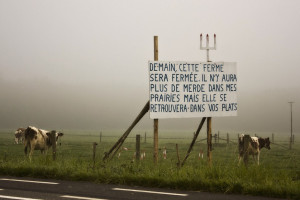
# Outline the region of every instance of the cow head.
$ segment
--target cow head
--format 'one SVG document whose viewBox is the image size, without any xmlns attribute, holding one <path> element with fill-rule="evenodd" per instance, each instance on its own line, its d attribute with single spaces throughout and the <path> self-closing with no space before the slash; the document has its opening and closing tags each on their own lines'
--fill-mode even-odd
<svg viewBox="0 0 300 200">
<path fill-rule="evenodd" d="M 57 142 L 59 137 L 62 137 L 64 134 L 60 132 L 57 132 L 56 135 L 56 144 Z"/>
<path fill-rule="evenodd" d="M 54 142 L 56 143 L 57 145 L 57 142 L 58 138 L 64 135 L 63 134 L 63 133 L 55 131 L 56 130 L 52 130 L 52 131 L 46 133 L 49 139 L 50 146 L 53 142 Z M 53 134 L 55 138 L 55 141 L 54 141 L 53 141 L 52 136 L 53 138 Z"/>
<path fill-rule="evenodd" d="M 268 138 L 259 138 L 259 147 L 260 149 L 264 147 L 270 150 L 271 149 L 270 146 L 270 139 Z"/>
</svg>

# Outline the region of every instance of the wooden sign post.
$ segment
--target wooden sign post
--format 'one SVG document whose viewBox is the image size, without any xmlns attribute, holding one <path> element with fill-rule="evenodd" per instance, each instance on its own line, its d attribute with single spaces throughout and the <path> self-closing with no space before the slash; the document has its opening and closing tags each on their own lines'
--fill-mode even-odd
<svg viewBox="0 0 300 200">
<path fill-rule="evenodd" d="M 158 119 L 154 119 L 154 163 L 157 164 L 158 162 Z M 154 36 L 154 61 L 158 61 L 158 36 Z"/>
<path fill-rule="evenodd" d="M 212 159 L 212 132 L 211 134 L 212 128 L 212 119 L 213 118 L 209 117 L 207 119 L 207 160 L 209 165 L 211 165 Z M 207 54 L 207 62 L 212 62 L 209 59 L 209 50 L 216 50 L 216 34 L 214 34 L 214 47 L 209 47 L 209 36 L 207 33 L 206 38 L 206 47 L 203 47 L 202 42 L 202 34 L 200 34 L 200 49 L 202 50 L 206 50 Z"/>
</svg>

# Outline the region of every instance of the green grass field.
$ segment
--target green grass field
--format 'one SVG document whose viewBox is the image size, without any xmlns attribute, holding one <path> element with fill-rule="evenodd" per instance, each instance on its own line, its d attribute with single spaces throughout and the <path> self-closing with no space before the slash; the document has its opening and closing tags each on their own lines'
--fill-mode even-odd
<svg viewBox="0 0 300 200">
<path fill-rule="evenodd" d="M 160 187 L 187 190 L 208 191 L 212 192 L 245 194 L 274 197 L 300 199 L 300 143 L 294 143 L 292 150 L 288 150 L 287 136 L 275 136 L 275 143 L 280 145 L 271 145 L 271 150 L 263 149 L 260 158 L 260 166 L 256 165 L 250 156 L 248 168 L 242 164 L 238 167 L 237 133 L 230 133 L 230 142 L 228 146 L 226 140 L 221 140 L 217 144 L 213 138 L 212 167 L 208 166 L 206 158 L 206 141 L 201 141 L 206 135 L 202 132 L 183 168 L 177 168 L 177 158 L 175 146 L 178 143 L 180 159 L 183 159 L 192 139 L 192 133 L 172 134 L 172 132 L 160 133 L 159 146 L 159 161 L 158 165 L 153 165 L 153 143 L 152 132 L 148 132 L 146 144 L 144 140 L 144 131 L 134 131 L 122 146 L 129 148 L 128 152 L 123 150 L 119 158 L 115 157 L 106 163 L 102 161 L 105 152 L 109 150 L 118 139 L 123 132 L 119 131 L 103 132 L 100 144 L 99 132 L 91 131 L 64 131 L 65 135 L 58 143 L 56 161 L 52 161 L 52 153 L 50 149 L 47 155 L 41 155 L 40 151 L 35 151 L 31 162 L 24 155 L 24 145 L 15 145 L 13 131 L 1 131 L 0 136 L 0 175 L 23 176 L 70 180 L 80 180 L 107 183 Z M 141 151 L 145 151 L 146 158 L 138 162 L 134 160 L 135 144 L 135 133 L 141 134 Z M 93 153 L 92 142 L 97 142 L 95 167 L 92 158 Z M 165 146 L 167 150 L 167 159 L 163 159 L 162 150 Z M 204 150 L 204 159 L 197 158 L 200 150 Z M 219 138 L 226 139 L 226 133 L 221 133 Z M 261 134 L 262 137 L 272 136 Z"/>
</svg>

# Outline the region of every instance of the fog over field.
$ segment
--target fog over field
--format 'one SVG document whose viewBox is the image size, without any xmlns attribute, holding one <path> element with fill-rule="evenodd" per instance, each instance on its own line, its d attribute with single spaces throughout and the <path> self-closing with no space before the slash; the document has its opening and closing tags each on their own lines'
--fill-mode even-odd
<svg viewBox="0 0 300 200">
<path fill-rule="evenodd" d="M 199 33 L 217 35 L 217 50 L 209 52 L 212 61 L 237 62 L 238 80 L 238 116 L 213 118 L 213 129 L 239 131 L 268 131 L 278 133 L 290 133 L 290 108 L 289 101 L 293 101 L 293 127 L 296 134 L 300 132 L 300 63 L 299 54 L 300 50 L 299 1 L 294 0 L 284 1 L 275 0 L 257 1 L 161 1 L 157 0 L 145 1 L 132 0 L 126 1 L 76 1 L 36 1 L 0 1 L 0 129 L 13 129 L 30 125 L 51 129 L 80 129 L 99 130 L 126 129 L 144 106 L 149 97 L 148 60 L 153 60 L 153 36 L 157 34 L 159 42 L 159 60 L 186 61 L 206 61 L 206 52 L 200 50 Z M 182 130 L 196 130 L 201 119 L 168 119 L 159 121 L 159 129 Z M 147 114 L 136 129 L 152 129 L 153 123 Z"/>
</svg>

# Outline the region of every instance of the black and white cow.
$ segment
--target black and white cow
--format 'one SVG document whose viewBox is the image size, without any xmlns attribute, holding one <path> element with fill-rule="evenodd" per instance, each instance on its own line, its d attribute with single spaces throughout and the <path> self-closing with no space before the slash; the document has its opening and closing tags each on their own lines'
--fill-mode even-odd
<svg viewBox="0 0 300 200">
<path fill-rule="evenodd" d="M 27 156 L 28 152 L 29 149 L 29 156 L 30 160 L 33 153 L 34 150 L 40 150 L 42 154 L 43 153 L 44 153 L 52 146 L 53 142 L 57 143 L 58 138 L 64 135 L 60 132 L 56 132 L 55 130 L 51 131 L 48 131 L 31 126 L 29 126 L 25 131 L 25 141 L 24 143 L 25 147 L 24 151 Z M 52 133 L 55 133 L 55 141 L 52 141 L 51 137 L 50 137 Z"/>
<path fill-rule="evenodd" d="M 27 129 L 23 128 L 19 128 L 15 131 L 14 135 L 15 133 L 15 142 L 16 144 L 23 143 L 25 138 L 25 130 Z"/>
<path fill-rule="evenodd" d="M 252 155 L 254 160 L 256 159 L 253 157 L 256 157 L 257 163 L 259 166 L 259 160 L 260 150 L 264 147 L 270 150 L 270 142 L 269 138 L 253 137 L 251 137 L 250 146 L 249 150 L 248 148 L 249 154 L 250 155 Z M 241 137 L 240 135 L 238 143 L 239 157 L 239 164 L 244 155 L 244 134 L 241 134 Z"/>
</svg>

